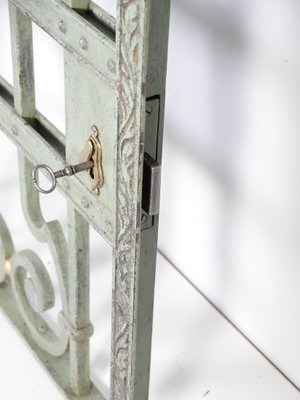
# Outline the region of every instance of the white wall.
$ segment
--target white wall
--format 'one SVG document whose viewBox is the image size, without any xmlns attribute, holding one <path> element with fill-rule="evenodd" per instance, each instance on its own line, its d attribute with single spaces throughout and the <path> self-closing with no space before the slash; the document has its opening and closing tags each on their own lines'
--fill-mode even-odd
<svg viewBox="0 0 300 400">
<path fill-rule="evenodd" d="M 300 58 L 300 3 L 296 0 L 174 0 L 172 12 L 167 94 L 166 133 L 162 194 L 160 248 L 210 299 L 294 381 L 300 386 L 300 346 L 298 341 L 300 330 L 300 318 L 298 313 L 300 276 L 300 147 L 299 122 L 300 78 L 299 70 Z"/>
</svg>

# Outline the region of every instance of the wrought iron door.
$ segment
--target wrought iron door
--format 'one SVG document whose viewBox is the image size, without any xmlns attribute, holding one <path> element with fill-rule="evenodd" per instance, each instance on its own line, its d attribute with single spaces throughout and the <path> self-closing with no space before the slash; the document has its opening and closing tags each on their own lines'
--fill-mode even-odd
<svg viewBox="0 0 300 400">
<path fill-rule="evenodd" d="M 155 266 L 157 243 L 160 167 L 161 163 L 169 9 L 169 0 L 118 0 L 116 21 L 100 7 L 88 0 L 9 0 L 14 78 L 13 88 L 0 77 L 0 127 L 18 148 L 22 207 L 30 230 L 39 241 L 47 243 L 55 263 L 60 289 L 62 309 L 58 316 L 61 333 L 56 335 L 43 318 L 43 312 L 54 305 L 54 290 L 46 267 L 37 254 L 30 250 L 16 251 L 4 215 L 0 220 L 0 306 L 68 398 L 103 399 L 102 395 L 90 381 L 89 342 L 93 329 L 89 316 L 89 225 L 93 226 L 100 235 L 112 245 L 114 255 L 112 299 L 111 399 L 148 399 Z M 35 107 L 35 97 L 32 38 L 32 20 L 64 47 L 66 110 L 66 136 L 62 135 Z M 40 206 L 40 195 L 33 182 L 39 186 L 37 165 L 50 173 L 54 190 L 56 184 L 66 198 L 68 209 L 68 234 L 66 239 L 59 221 L 44 221 Z"/>
</svg>

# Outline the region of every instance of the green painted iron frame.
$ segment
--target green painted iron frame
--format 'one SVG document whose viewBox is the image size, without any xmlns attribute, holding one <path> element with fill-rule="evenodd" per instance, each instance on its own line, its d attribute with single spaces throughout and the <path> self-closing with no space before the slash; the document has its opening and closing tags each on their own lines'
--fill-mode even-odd
<svg viewBox="0 0 300 400">
<path fill-rule="evenodd" d="M 45 266 L 37 254 L 30 250 L 16 251 L 6 223 L 0 217 L 0 307 L 22 336 L 68 398 L 101 399 L 105 398 L 90 381 L 89 339 L 93 332 L 89 314 L 89 225 L 93 226 L 113 247 L 114 261 L 113 272 L 111 374 L 110 399 L 148 399 L 151 344 L 154 284 L 157 245 L 158 215 L 150 216 L 142 210 L 143 164 L 145 152 L 161 164 L 168 32 L 170 4 L 169 0 L 118 0 L 116 20 L 90 0 L 9 0 L 14 78 L 13 88 L 0 76 L 0 127 L 19 149 L 20 188 L 23 211 L 30 229 L 37 239 L 48 244 L 57 271 L 62 307 L 58 319 L 62 331 L 58 337 L 43 319 L 42 313 L 54 305 L 54 290 Z M 66 240 L 59 221 L 45 221 L 41 213 L 39 193 L 32 186 L 31 173 L 34 164 L 45 163 L 56 169 L 78 161 L 78 155 L 89 135 L 92 124 L 98 126 L 103 152 L 104 185 L 98 198 L 91 192 L 87 176 L 82 174 L 57 183 L 66 198 L 68 206 L 68 236 Z M 35 109 L 35 97 L 32 34 L 32 20 L 64 47 L 65 64 L 66 132 L 65 136 Z"/>
</svg>

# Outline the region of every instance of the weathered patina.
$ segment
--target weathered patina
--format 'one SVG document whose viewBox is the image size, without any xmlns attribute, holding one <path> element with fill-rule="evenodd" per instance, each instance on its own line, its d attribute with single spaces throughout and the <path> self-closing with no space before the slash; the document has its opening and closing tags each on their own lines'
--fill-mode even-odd
<svg viewBox="0 0 300 400">
<path fill-rule="evenodd" d="M 111 381 L 110 398 L 116 400 L 146 400 L 148 396 L 151 347 L 154 284 L 157 243 L 158 215 L 149 215 L 142 208 L 143 178 L 143 168 L 145 152 L 157 165 L 161 164 L 169 10 L 169 0 L 118 0 L 116 20 L 95 4 L 87 0 L 9 0 L 14 80 L 13 88 L 0 76 L 0 127 L 19 149 L 20 190 L 23 210 L 29 228 L 37 240 L 46 243 L 49 247 L 57 273 L 62 307 L 57 317 L 61 330 L 58 336 L 40 315 L 54 306 L 54 290 L 47 268 L 38 255 L 31 250 L 16 250 L 4 218 L 0 216 L 0 307 L 24 338 L 64 393 L 68 399 L 104 399 L 103 394 L 90 382 L 89 340 L 94 331 L 89 315 L 89 224 L 113 247 L 114 261 L 113 270 Z M 66 110 L 66 134 L 64 135 L 36 110 L 33 59 L 32 20 L 64 47 Z M 103 183 L 98 197 L 91 189 L 90 178 L 86 172 L 58 180 L 57 185 L 66 198 L 68 209 L 68 230 L 66 238 L 59 221 L 45 221 L 41 212 L 39 192 L 34 188 L 31 176 L 34 165 L 47 164 L 55 171 L 79 162 L 80 153 L 91 135 L 91 127 L 97 127 L 102 152 Z"/>
</svg>

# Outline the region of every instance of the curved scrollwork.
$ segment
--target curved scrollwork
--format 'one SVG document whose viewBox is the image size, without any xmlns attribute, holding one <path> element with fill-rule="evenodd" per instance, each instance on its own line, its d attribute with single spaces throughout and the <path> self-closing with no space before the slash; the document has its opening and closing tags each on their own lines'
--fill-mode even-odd
<svg viewBox="0 0 300 400">
<path fill-rule="evenodd" d="M 10 259 L 11 268 L 10 272 L 11 286 L 16 303 L 26 324 L 37 344 L 45 351 L 54 356 L 62 355 L 66 351 L 69 337 L 68 333 L 64 328 L 64 318 L 59 319 L 62 329 L 58 337 L 42 316 L 42 313 L 52 308 L 55 302 L 54 289 L 47 269 L 37 254 L 30 250 L 15 252 L 12 240 L 4 220 L 0 216 L 0 283 L 5 279 L 5 260 Z M 30 229 L 35 237 L 40 241 L 48 244 L 56 269 L 62 303 L 62 315 L 68 315 L 67 291 L 68 276 L 67 271 L 67 243 L 61 226 L 58 221 L 46 222 L 42 215 L 38 193 L 32 189 L 31 174 L 33 166 L 27 158 L 20 153 L 19 157 L 20 179 L 20 188 L 23 212 Z"/>
<path fill-rule="evenodd" d="M 14 251 L 14 246 L 7 226 L 3 218 L 0 213 L 0 283 L 2 283 L 5 279 L 6 273 L 6 269 L 5 267 L 8 261 L 12 256 L 15 250 Z"/>
<path fill-rule="evenodd" d="M 11 280 L 14 296 L 22 316 L 26 324 L 37 344 L 44 350 L 54 356 L 59 356 L 65 352 L 67 345 L 68 337 L 64 332 L 58 337 L 41 316 L 41 313 L 50 309 L 54 306 L 54 290 L 48 273 L 44 265 L 38 256 L 30 250 L 24 250 L 13 255 L 11 262 L 12 266 L 11 275 Z"/>
</svg>

